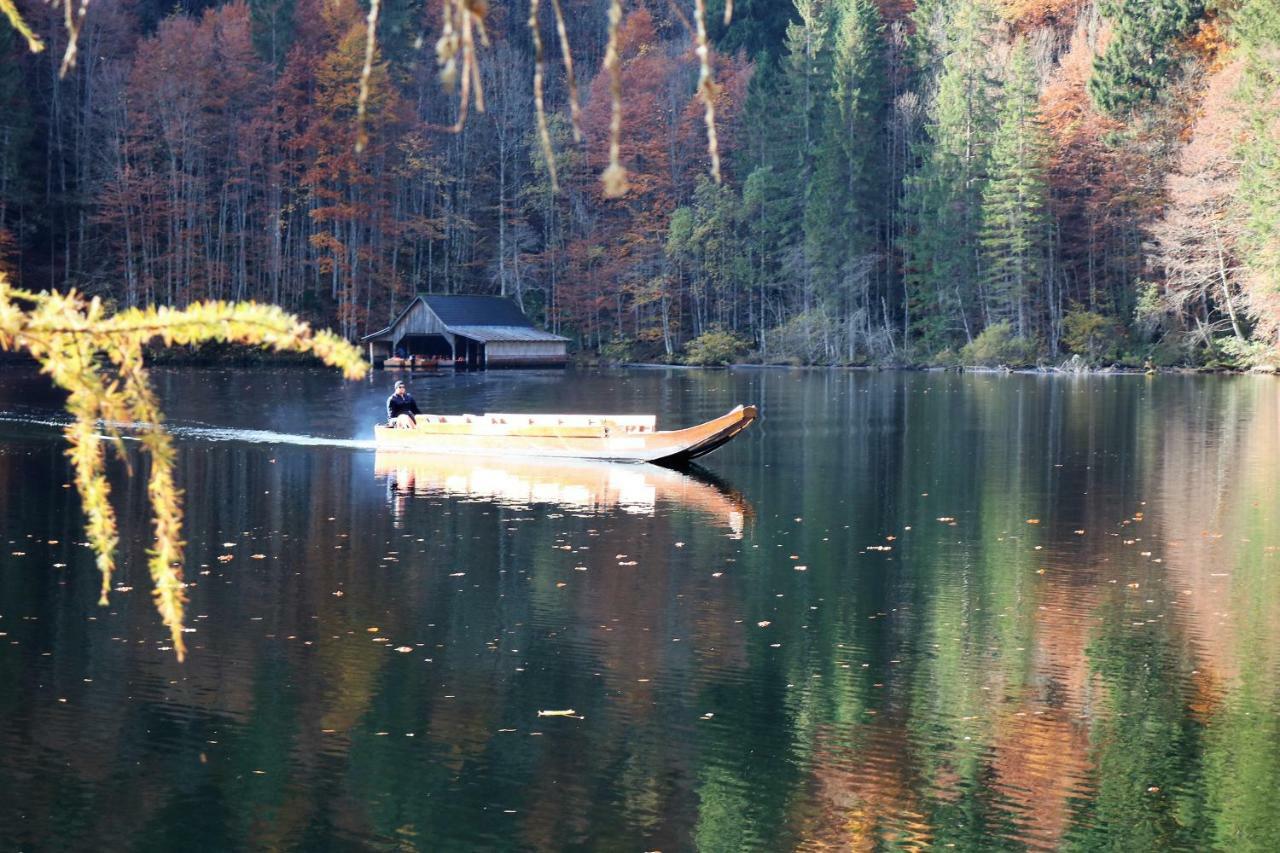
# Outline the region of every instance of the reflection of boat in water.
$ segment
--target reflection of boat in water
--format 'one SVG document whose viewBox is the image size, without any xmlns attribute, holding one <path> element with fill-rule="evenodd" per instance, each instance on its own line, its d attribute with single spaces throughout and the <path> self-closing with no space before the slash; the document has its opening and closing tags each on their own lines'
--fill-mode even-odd
<svg viewBox="0 0 1280 853">
<path fill-rule="evenodd" d="M 670 504 L 695 509 L 715 518 L 740 536 L 751 507 L 741 495 L 698 471 L 688 473 L 651 465 L 630 465 L 591 460 L 476 457 L 379 450 L 375 455 L 375 474 L 386 479 L 395 496 L 441 496 L 467 498 L 513 507 L 555 505 L 574 512 L 595 513 L 616 511 L 652 516 L 660 504 Z"/>
<path fill-rule="evenodd" d="M 678 430 L 658 431 L 655 416 L 494 414 L 445 416 L 428 414 L 418 416 L 416 428 L 400 429 L 379 425 L 374 428 L 378 448 L 435 453 L 595 459 L 637 462 L 684 462 L 712 452 L 747 428 L 758 416 L 755 406 L 739 406 L 723 416 L 696 426 Z"/>
</svg>

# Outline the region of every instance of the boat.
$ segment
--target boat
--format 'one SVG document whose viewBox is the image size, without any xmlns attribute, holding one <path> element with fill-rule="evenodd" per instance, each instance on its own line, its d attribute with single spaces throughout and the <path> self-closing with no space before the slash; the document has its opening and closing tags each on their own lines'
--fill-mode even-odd
<svg viewBox="0 0 1280 853">
<path fill-rule="evenodd" d="M 740 405 L 718 418 L 682 430 L 657 430 L 655 415 L 488 414 L 480 415 L 417 415 L 415 428 L 397 428 L 384 425 L 375 426 L 376 448 L 435 453 L 594 459 L 612 461 L 678 464 L 708 454 L 744 431 L 758 416 L 755 405 Z"/>
<path fill-rule="evenodd" d="M 412 499 L 443 497 L 485 502 L 519 510 L 546 504 L 577 515 L 618 513 L 654 517 L 663 504 L 697 511 L 724 528 L 735 538 L 740 538 L 753 509 L 741 494 L 694 464 L 680 471 L 654 465 L 638 465 L 587 459 L 469 456 L 378 449 L 375 454 L 374 475 L 386 482 L 395 520 L 404 520 Z"/>
<path fill-rule="evenodd" d="M 404 357 L 393 356 L 385 359 L 381 362 L 382 369 L 394 370 L 398 369 L 419 370 L 435 370 L 439 368 L 441 360 L 437 357 L 411 355 Z"/>
</svg>

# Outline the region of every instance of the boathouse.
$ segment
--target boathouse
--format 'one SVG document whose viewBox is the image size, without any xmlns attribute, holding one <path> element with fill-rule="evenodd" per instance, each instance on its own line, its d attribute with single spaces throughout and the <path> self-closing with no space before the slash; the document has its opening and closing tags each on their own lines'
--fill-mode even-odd
<svg viewBox="0 0 1280 853">
<path fill-rule="evenodd" d="M 387 328 L 361 338 L 368 345 L 370 361 L 377 365 L 389 357 L 400 354 L 438 360 L 440 364 L 473 369 L 508 367 L 562 366 L 566 363 L 568 339 L 536 328 L 512 299 L 502 297 L 417 294 Z"/>
</svg>

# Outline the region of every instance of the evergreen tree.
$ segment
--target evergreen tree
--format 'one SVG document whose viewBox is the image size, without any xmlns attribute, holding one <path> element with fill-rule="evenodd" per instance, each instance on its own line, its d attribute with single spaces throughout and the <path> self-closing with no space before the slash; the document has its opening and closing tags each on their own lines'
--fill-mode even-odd
<svg viewBox="0 0 1280 853">
<path fill-rule="evenodd" d="M 1100 0 L 1099 10 L 1112 23 L 1112 37 L 1103 54 L 1096 59 L 1088 89 L 1093 101 L 1102 111 L 1113 114 L 1126 112 L 1143 101 L 1155 99 L 1167 81 L 1173 64 L 1177 41 L 1205 11 L 1201 0 Z"/>
<path fill-rule="evenodd" d="M 906 200 L 909 233 L 904 237 L 905 273 L 914 327 L 907 332 L 920 338 L 929 351 L 956 344 L 958 334 L 971 341 L 975 332 L 972 317 L 980 274 L 979 251 L 981 191 L 986 171 L 992 114 L 990 106 L 992 85 L 989 74 L 990 31 L 995 17 L 985 0 L 974 0 L 958 8 L 923 140 L 915 149 L 921 165 L 917 173 L 908 179 Z"/>
<path fill-rule="evenodd" d="M 707 23 L 712 40 L 719 50 L 726 53 L 745 51 L 748 56 L 753 56 L 766 61 L 776 58 L 778 52 L 783 46 L 788 24 L 794 19 L 793 8 L 790 4 L 776 0 L 734 0 L 732 19 L 727 27 L 723 24 L 726 0 L 710 0 L 707 4 Z"/>
<path fill-rule="evenodd" d="M 761 166 L 751 172 L 744 183 L 742 193 L 742 219 L 746 237 L 744 260 L 748 268 L 747 274 L 751 283 L 751 313 L 754 319 L 759 345 L 765 347 L 764 332 L 768 324 L 783 315 L 784 293 L 783 260 L 788 248 L 796 243 L 798 230 L 792 203 L 794 188 L 786 186 L 778 171 L 769 166 Z"/>
<path fill-rule="evenodd" d="M 1245 221 L 1245 259 L 1249 270 L 1251 311 L 1259 321 L 1259 331 L 1274 346 L 1280 347 L 1280 94 L 1280 64 L 1275 60 L 1280 53 L 1280 5 L 1272 0 L 1245 0 L 1234 17 L 1234 34 L 1244 53 L 1245 67 L 1241 96 L 1248 109 L 1248 132 L 1240 144 L 1241 176 L 1239 207 Z"/>
<path fill-rule="evenodd" d="M 789 215 L 802 222 L 814 185 L 817 144 L 821 134 L 831 73 L 830 16 L 826 13 L 824 0 L 794 0 L 799 21 L 788 26 L 779 102 L 775 107 L 782 117 L 774 166 L 791 201 Z M 816 295 L 815 265 L 819 259 L 810 255 L 804 242 L 801 238 L 799 244 L 791 246 L 789 270 L 801 287 L 798 302 L 801 311 L 813 308 Z"/>
<path fill-rule="evenodd" d="M 249 0 L 253 45 L 259 56 L 270 64 L 276 72 L 282 70 L 293 42 L 295 31 L 294 20 L 295 0 Z"/>
<path fill-rule="evenodd" d="M 991 150 L 988 180 L 983 192 L 982 235 L 984 278 L 984 301 L 987 324 L 1005 321 L 1013 322 L 1019 338 L 1032 335 L 1030 305 L 1038 295 L 1044 272 L 1048 233 L 1047 188 L 1045 173 L 1047 139 L 1038 114 L 1037 78 L 1026 43 L 1020 41 L 1013 50 L 1001 96 Z"/>
<path fill-rule="evenodd" d="M 815 174 L 804 217 L 804 229 L 808 255 L 818 260 L 819 285 L 831 309 L 849 318 L 860 308 L 864 333 L 870 316 L 872 264 L 865 263 L 876 251 L 883 196 L 880 188 L 884 176 L 882 135 L 886 110 L 882 34 L 883 26 L 878 8 L 872 0 L 838 0 L 831 6 L 832 28 L 830 100 L 824 111 L 822 135 L 816 155 Z"/>
</svg>

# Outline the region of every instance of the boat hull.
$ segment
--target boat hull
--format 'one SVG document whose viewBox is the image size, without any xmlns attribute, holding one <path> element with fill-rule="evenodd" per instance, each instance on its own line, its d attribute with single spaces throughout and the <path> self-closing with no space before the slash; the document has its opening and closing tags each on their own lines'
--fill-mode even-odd
<svg viewBox="0 0 1280 853">
<path fill-rule="evenodd" d="M 719 418 L 686 429 L 666 431 L 650 431 L 638 418 L 504 415 L 465 416 L 452 418 L 427 415 L 419 416 L 416 430 L 374 426 L 377 448 L 430 453 L 595 459 L 614 461 L 676 464 L 708 454 L 739 434 L 755 420 L 757 413 L 755 406 L 739 406 Z"/>
</svg>

